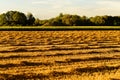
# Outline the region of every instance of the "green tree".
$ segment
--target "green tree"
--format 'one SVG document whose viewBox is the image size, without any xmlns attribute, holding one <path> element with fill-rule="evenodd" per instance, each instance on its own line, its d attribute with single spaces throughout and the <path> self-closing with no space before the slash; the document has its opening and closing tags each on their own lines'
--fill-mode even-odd
<svg viewBox="0 0 120 80">
<path fill-rule="evenodd" d="M 101 26 L 105 25 L 105 20 L 103 16 L 94 16 L 96 17 L 91 17 L 90 20 L 93 24 L 97 26 Z"/>
<path fill-rule="evenodd" d="M 33 17 L 32 13 L 28 13 L 27 16 L 27 21 L 28 25 L 33 25 L 33 24 L 35 20 L 34 15 Z"/>
<path fill-rule="evenodd" d="M 73 22 L 72 24 L 71 18 L 72 16 L 68 14 L 67 14 L 63 16 L 62 19 L 62 23 L 67 26 L 72 26 Z"/>
<path fill-rule="evenodd" d="M 82 20 L 81 20 L 80 16 L 76 15 L 72 15 L 66 14 L 67 15 L 63 15 L 62 20 L 63 24 L 69 26 L 78 26 L 82 24 Z"/>
<path fill-rule="evenodd" d="M 72 26 L 78 26 L 82 24 L 82 20 L 81 20 L 80 16 L 76 15 L 72 15 L 71 22 L 72 22 Z"/>
<path fill-rule="evenodd" d="M 0 17 L 0 26 L 5 25 L 7 25 L 7 19 L 5 14 L 1 14 Z"/>
<path fill-rule="evenodd" d="M 8 25 L 13 25 L 11 26 L 16 25 L 26 25 L 27 18 L 26 18 L 25 14 L 17 11 L 9 11 L 5 14 L 7 21 Z"/>
<path fill-rule="evenodd" d="M 14 14 L 13 15 L 13 20 L 16 24 L 21 25 L 26 25 L 26 21 L 27 21 L 26 17 L 23 13 L 17 12 Z"/>
<path fill-rule="evenodd" d="M 38 18 L 36 19 L 35 20 L 33 25 L 36 26 L 41 26 L 43 24 L 40 24 L 40 20 Z"/>
<path fill-rule="evenodd" d="M 112 17 L 114 18 L 113 24 L 115 25 L 113 26 L 120 26 L 120 17 L 116 16 Z"/>
</svg>

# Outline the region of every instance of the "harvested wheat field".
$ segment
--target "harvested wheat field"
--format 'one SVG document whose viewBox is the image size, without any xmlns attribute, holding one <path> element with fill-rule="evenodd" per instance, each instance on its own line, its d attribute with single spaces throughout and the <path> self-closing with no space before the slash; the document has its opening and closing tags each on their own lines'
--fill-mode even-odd
<svg viewBox="0 0 120 80">
<path fill-rule="evenodd" d="M 106 31 L 108 30 L 101 31 L 103 30 L 96 30 L 98 31 L 93 30 L 89 31 L 89 30 L 85 31 L 81 30 L 83 31 L 1 31 L 0 34 L 0 80 L 28 80 L 26 79 L 32 80 L 30 79 L 39 80 L 120 80 L 120 31 L 118 30 L 111 30 Z"/>
</svg>

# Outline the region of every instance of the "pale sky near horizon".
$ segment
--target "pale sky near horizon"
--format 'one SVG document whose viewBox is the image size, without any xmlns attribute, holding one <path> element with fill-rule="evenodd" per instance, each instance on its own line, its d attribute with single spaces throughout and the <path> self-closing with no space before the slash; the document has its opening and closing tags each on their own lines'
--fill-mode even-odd
<svg viewBox="0 0 120 80">
<path fill-rule="evenodd" d="M 89 16 L 103 15 L 107 15 L 120 16 L 120 0 L 0 0 L 0 13 L 2 13 L 12 10 L 19 11 L 25 13 L 29 12 L 33 13 L 34 16 L 41 19 L 46 19 L 54 17 L 58 15 L 60 14 L 58 13 L 72 14 L 76 14 L 82 16 L 84 15 Z"/>
</svg>

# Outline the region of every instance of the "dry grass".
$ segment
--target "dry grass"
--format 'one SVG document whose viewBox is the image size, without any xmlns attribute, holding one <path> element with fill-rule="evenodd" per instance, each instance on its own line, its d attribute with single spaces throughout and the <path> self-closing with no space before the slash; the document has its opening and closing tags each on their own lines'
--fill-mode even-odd
<svg viewBox="0 0 120 80">
<path fill-rule="evenodd" d="M 27 79 L 54 80 L 120 80 L 120 31 L 1 31 L 0 34 L 0 80 L 22 80 Z"/>
</svg>

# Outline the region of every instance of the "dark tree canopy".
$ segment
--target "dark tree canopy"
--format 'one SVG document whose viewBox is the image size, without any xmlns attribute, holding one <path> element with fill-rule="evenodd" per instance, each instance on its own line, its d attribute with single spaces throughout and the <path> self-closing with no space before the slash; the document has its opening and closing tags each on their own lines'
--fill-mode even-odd
<svg viewBox="0 0 120 80">
<path fill-rule="evenodd" d="M 33 25 L 33 24 L 35 20 L 34 15 L 33 17 L 32 13 L 28 13 L 27 16 L 27 25 Z"/>
<path fill-rule="evenodd" d="M 87 18 L 89 17 L 84 16 L 72 15 L 68 14 L 64 14 L 60 13 L 60 15 L 54 18 L 52 18 L 48 20 L 40 20 L 40 23 L 43 23 L 40 25 L 47 26 L 120 26 L 120 16 L 106 16 L 108 15 L 102 16 L 98 16 Z"/>
<path fill-rule="evenodd" d="M 28 20 L 27 17 L 24 13 L 16 11 L 9 11 L 0 15 L 0 25 L 3 26 L 3 25 L 10 26 L 17 26 L 15 25 L 20 26 L 24 26 L 28 24 L 27 22 L 29 22 L 31 26 L 32 24 L 33 26 L 34 21 L 33 18 L 34 18 L 32 14 L 28 17 L 30 18 Z"/>
<path fill-rule="evenodd" d="M 85 16 L 73 15 L 60 13 L 58 16 L 47 20 L 40 20 L 39 18 L 35 18 L 32 13 L 28 13 L 26 16 L 24 13 L 17 11 L 8 11 L 8 12 L 1 14 L 0 15 L 0 26 L 120 26 L 120 16 L 110 16 L 106 15 L 102 16 L 89 17 Z"/>
<path fill-rule="evenodd" d="M 9 12 L 5 13 L 6 18 L 7 22 L 6 21 L 7 24 L 12 26 L 15 25 L 26 25 L 27 18 L 26 18 L 25 14 L 17 11 L 7 11 Z"/>
<path fill-rule="evenodd" d="M 7 25 L 7 21 L 6 14 L 1 14 L 0 17 L 0 26 L 5 25 Z"/>
</svg>

